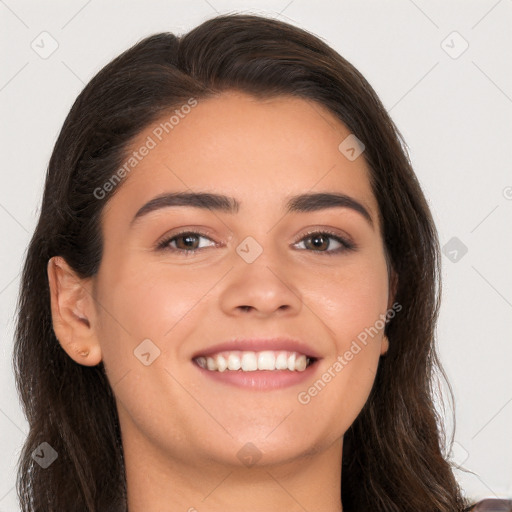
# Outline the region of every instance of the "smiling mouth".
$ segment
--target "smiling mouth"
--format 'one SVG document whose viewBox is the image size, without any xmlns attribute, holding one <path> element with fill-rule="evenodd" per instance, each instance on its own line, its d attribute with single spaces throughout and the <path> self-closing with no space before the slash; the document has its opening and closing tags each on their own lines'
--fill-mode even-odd
<svg viewBox="0 0 512 512">
<path fill-rule="evenodd" d="M 193 359 L 196 364 L 202 368 L 214 372 L 235 371 L 248 372 L 260 370 L 277 371 L 292 371 L 301 372 L 316 361 L 316 359 L 299 352 L 282 350 L 276 351 L 264 350 L 266 351 L 229 351 L 221 352 L 207 356 L 200 356 Z"/>
</svg>

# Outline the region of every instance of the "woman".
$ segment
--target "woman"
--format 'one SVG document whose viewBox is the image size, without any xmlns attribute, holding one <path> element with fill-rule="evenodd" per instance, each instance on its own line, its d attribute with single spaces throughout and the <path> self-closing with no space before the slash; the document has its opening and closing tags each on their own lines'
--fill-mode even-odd
<svg viewBox="0 0 512 512">
<path fill-rule="evenodd" d="M 313 35 L 283 22 L 250 15 L 228 15 L 210 19 L 181 38 L 165 33 L 146 38 L 103 68 L 82 91 L 67 117 L 50 160 L 40 218 L 27 255 L 22 284 L 15 351 L 16 381 L 31 429 L 19 462 L 18 489 L 23 510 L 130 511 L 370 511 L 463 511 L 467 506 L 443 452 L 444 438 L 433 403 L 433 371 L 442 372 L 434 346 L 434 329 L 438 314 L 439 248 L 431 214 L 405 151 L 402 138 L 371 86 L 351 64 Z"/>
</svg>

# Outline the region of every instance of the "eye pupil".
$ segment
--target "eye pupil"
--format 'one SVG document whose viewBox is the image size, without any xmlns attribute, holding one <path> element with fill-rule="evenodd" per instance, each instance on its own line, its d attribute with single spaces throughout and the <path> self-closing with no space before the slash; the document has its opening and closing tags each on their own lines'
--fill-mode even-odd
<svg viewBox="0 0 512 512">
<path fill-rule="evenodd" d="M 176 239 L 178 240 L 176 241 L 182 240 L 186 242 L 183 244 L 185 249 L 196 248 L 192 246 L 194 246 L 194 242 L 197 241 L 198 237 L 192 234 L 188 234 L 184 235 L 182 235 Z M 181 245 L 178 242 L 177 243 L 177 245 Z"/>
<path fill-rule="evenodd" d="M 312 241 L 314 247 L 318 249 L 319 248 L 325 248 L 328 244 L 328 242 L 326 242 L 326 237 L 320 234 L 321 235 L 316 235 L 311 237 L 311 241 Z"/>
</svg>

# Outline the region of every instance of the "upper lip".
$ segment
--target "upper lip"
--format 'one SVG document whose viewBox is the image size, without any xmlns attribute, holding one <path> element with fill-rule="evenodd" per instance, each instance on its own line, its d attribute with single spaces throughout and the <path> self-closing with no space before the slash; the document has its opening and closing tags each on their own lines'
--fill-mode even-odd
<svg viewBox="0 0 512 512">
<path fill-rule="evenodd" d="M 232 351 L 281 351 L 297 352 L 306 355 L 307 357 L 316 359 L 320 358 L 319 354 L 311 347 L 300 340 L 287 337 L 259 338 L 242 338 L 238 337 L 235 339 L 229 340 L 198 351 L 193 355 L 192 359 L 202 356 L 210 356 L 216 353 Z"/>
</svg>

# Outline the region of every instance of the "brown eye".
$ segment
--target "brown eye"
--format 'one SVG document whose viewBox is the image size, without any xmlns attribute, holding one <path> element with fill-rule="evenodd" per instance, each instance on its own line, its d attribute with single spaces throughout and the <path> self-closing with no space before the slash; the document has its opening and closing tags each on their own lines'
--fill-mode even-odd
<svg viewBox="0 0 512 512">
<path fill-rule="evenodd" d="M 326 236 L 323 234 L 317 234 L 306 238 L 305 240 L 309 240 L 312 242 L 309 244 L 306 243 L 306 247 L 308 247 L 308 245 L 312 248 L 322 250 L 322 251 L 327 249 L 330 245 L 329 240 L 330 237 Z"/>
<path fill-rule="evenodd" d="M 324 255 L 333 255 L 356 249 L 356 245 L 335 234 L 327 232 L 313 232 L 306 234 L 308 235 L 299 240 L 298 244 L 303 244 L 305 248 L 311 252 L 315 252 Z"/>
<path fill-rule="evenodd" d="M 182 250 L 194 250 L 198 248 L 197 245 L 200 237 L 195 234 L 191 233 L 189 234 L 185 234 L 174 237 L 173 240 L 176 240 L 177 249 Z"/>
<path fill-rule="evenodd" d="M 160 249 L 189 255 L 208 247 L 209 246 L 214 246 L 215 244 L 208 235 L 197 232 L 189 232 L 187 231 L 170 236 L 158 244 L 157 248 Z M 200 246 L 202 238 L 204 240 L 210 241 L 211 243 Z"/>
</svg>

